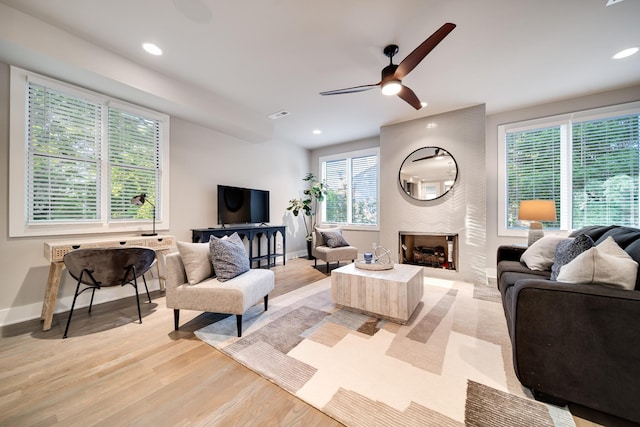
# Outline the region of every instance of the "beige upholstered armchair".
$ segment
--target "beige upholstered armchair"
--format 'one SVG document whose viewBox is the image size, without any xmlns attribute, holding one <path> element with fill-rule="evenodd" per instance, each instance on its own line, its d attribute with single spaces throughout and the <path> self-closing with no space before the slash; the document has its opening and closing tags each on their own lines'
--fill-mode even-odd
<svg viewBox="0 0 640 427">
<path fill-rule="evenodd" d="M 177 242 L 181 252 L 171 253 L 165 257 L 167 275 L 166 280 L 166 307 L 174 309 L 174 329 L 179 330 L 179 310 L 193 310 L 218 313 L 235 314 L 237 322 L 237 334 L 239 338 L 242 334 L 242 318 L 245 311 L 263 299 L 265 311 L 268 307 L 268 293 L 274 289 L 275 279 L 274 272 L 267 269 L 251 269 L 232 278 L 224 281 L 212 276 L 213 271 L 208 257 L 209 251 L 209 243 L 189 243 Z"/>
<path fill-rule="evenodd" d="M 317 269 L 317 259 L 326 261 L 326 270 L 329 274 L 329 264 L 333 262 L 337 262 L 339 267 L 340 261 L 354 261 L 358 255 L 358 249 L 348 244 L 342 235 L 341 227 L 325 228 L 316 227 L 313 234 L 312 253 L 315 259 L 313 264 Z"/>
</svg>

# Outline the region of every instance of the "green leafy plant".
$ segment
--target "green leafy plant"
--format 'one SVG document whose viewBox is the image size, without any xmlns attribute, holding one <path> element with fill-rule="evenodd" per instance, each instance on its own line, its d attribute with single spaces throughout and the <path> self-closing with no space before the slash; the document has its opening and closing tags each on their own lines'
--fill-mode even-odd
<svg viewBox="0 0 640 427">
<path fill-rule="evenodd" d="M 289 205 L 286 209 L 292 213 L 296 218 L 301 212 L 304 216 L 303 220 L 305 228 L 307 241 L 312 241 L 312 232 L 314 229 L 316 222 L 316 216 L 319 203 L 323 201 L 327 193 L 327 189 L 325 184 L 317 180 L 312 173 L 308 173 L 302 181 L 308 182 L 310 186 L 303 191 L 304 198 L 290 199 Z"/>
</svg>

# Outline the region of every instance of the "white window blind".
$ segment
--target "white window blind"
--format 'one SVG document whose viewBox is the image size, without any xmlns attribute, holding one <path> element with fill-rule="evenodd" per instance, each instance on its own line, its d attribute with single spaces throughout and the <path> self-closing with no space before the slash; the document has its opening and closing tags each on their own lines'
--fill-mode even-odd
<svg viewBox="0 0 640 427">
<path fill-rule="evenodd" d="M 377 165 L 377 156 L 364 156 L 352 158 L 352 206 L 351 213 L 352 223 L 357 224 L 377 224 L 377 196 L 378 192 L 377 183 L 378 170 Z"/>
<path fill-rule="evenodd" d="M 625 225 L 637 227 L 639 219 L 638 210 L 638 183 L 640 159 L 639 143 L 640 115 L 635 114 L 618 117 L 573 123 L 573 138 L 572 142 L 573 160 L 572 186 L 573 190 L 572 211 L 572 223 L 574 228 L 597 224 L 608 224 Z"/>
<path fill-rule="evenodd" d="M 378 157 L 377 150 L 367 150 L 364 152 L 348 153 L 321 159 L 321 178 L 328 190 L 327 196 L 323 205 L 323 218 L 324 222 L 335 224 L 366 225 L 377 225 L 378 217 Z"/>
<path fill-rule="evenodd" d="M 110 214 L 112 220 L 153 218 L 153 206 L 147 203 L 140 207 L 130 205 L 131 196 L 145 193 L 153 205 L 159 204 L 159 181 L 160 161 L 159 157 L 160 131 L 160 125 L 159 121 L 109 107 L 108 129 L 110 193 Z"/>
<path fill-rule="evenodd" d="M 325 207 L 325 213 L 324 218 L 326 222 L 333 223 L 347 223 L 348 187 L 348 166 L 347 159 L 337 159 L 339 160 L 328 161 L 325 163 L 323 180 L 325 183 L 328 193 L 324 203 Z"/>
<path fill-rule="evenodd" d="M 506 155 L 507 181 L 507 219 L 509 228 L 518 225 L 518 211 L 520 201 L 539 199 L 560 201 L 560 157 L 561 125 L 547 128 L 519 131 L 507 133 L 507 151 Z M 553 227 L 558 224 L 547 225 Z"/>
<path fill-rule="evenodd" d="M 591 225 L 622 225 L 638 227 L 640 220 L 639 205 L 640 145 L 640 102 L 543 119 L 500 126 L 504 146 L 505 230 L 524 227 L 516 218 L 520 200 L 542 199 L 554 200 L 556 204 L 557 222 L 545 222 L 545 228 L 576 229 Z"/>
<path fill-rule="evenodd" d="M 29 223 L 75 221 L 75 222 L 100 220 L 100 211 L 101 167 L 100 163 L 101 137 L 100 119 L 101 115 L 101 106 L 93 102 L 64 94 L 41 85 L 30 83 L 28 93 L 28 156 L 27 171 L 28 175 L 27 194 L 27 218 Z"/>
</svg>

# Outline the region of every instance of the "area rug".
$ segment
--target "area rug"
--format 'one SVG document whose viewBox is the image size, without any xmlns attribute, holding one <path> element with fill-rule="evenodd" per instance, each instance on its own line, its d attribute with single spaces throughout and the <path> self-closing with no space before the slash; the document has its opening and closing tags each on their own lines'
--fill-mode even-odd
<svg viewBox="0 0 640 427">
<path fill-rule="evenodd" d="M 235 315 L 196 331 L 198 337 L 220 351 L 347 426 L 545 426 L 576 426 L 568 409 L 540 403 L 532 399 L 518 382 L 512 368 L 511 349 L 499 295 L 490 287 L 426 277 L 424 297 L 407 324 L 401 325 L 336 307 L 331 300 L 330 277 L 270 300 L 267 313 L 262 304 L 253 307 L 244 316 L 243 338 L 237 338 Z"/>
</svg>

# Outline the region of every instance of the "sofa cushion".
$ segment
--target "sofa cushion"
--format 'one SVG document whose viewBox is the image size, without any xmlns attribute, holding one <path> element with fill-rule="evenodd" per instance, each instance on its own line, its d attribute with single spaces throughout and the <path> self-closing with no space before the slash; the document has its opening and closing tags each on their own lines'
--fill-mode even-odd
<svg viewBox="0 0 640 427">
<path fill-rule="evenodd" d="M 212 276 L 214 274 L 210 257 L 209 243 L 193 243 L 176 241 L 176 244 L 184 265 L 186 275 L 189 284 L 194 285 Z"/>
<path fill-rule="evenodd" d="M 550 271 L 552 266 L 555 254 L 556 246 L 565 237 L 554 235 L 548 235 L 550 236 L 545 236 L 533 243 L 521 256 L 521 261 L 525 263 L 529 269 L 541 271 Z"/>
<path fill-rule="evenodd" d="M 593 247 L 595 242 L 587 235 L 581 234 L 576 237 L 564 239 L 558 242 L 555 252 L 554 261 L 551 270 L 550 280 L 557 280 L 557 277 L 562 266 L 567 264 L 583 252 Z"/>
<path fill-rule="evenodd" d="M 210 250 L 211 261 L 216 274 L 217 279 L 221 282 L 229 280 L 249 270 L 250 266 L 249 259 L 244 244 L 238 234 L 234 232 L 232 235 L 221 238 L 211 236 L 209 244 Z"/>
<path fill-rule="evenodd" d="M 638 265 L 615 241 L 610 235 L 603 242 L 579 255 L 573 260 L 561 268 L 557 278 L 560 281 L 570 283 L 583 283 L 602 284 L 624 289 L 631 290 L 635 288 Z"/>
<path fill-rule="evenodd" d="M 504 294 L 507 289 L 515 284 L 517 281 L 525 279 L 540 279 L 542 280 L 549 279 L 550 271 L 537 271 L 524 268 L 523 269 L 517 268 L 518 269 L 508 270 L 504 271 L 500 276 L 499 280 L 498 285 L 500 292 Z M 505 262 L 512 263 L 512 261 L 502 261 Z M 523 264 L 517 263 L 521 265 Z"/>
</svg>

